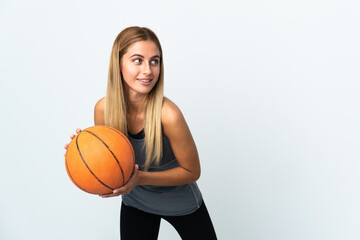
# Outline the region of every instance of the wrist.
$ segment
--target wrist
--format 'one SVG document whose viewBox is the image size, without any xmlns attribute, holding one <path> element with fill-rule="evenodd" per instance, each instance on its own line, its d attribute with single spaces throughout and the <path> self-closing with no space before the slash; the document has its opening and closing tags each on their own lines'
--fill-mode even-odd
<svg viewBox="0 0 360 240">
<path fill-rule="evenodd" d="M 137 185 L 145 185 L 146 180 L 145 179 L 146 172 L 142 171 L 138 171 L 138 181 Z"/>
</svg>

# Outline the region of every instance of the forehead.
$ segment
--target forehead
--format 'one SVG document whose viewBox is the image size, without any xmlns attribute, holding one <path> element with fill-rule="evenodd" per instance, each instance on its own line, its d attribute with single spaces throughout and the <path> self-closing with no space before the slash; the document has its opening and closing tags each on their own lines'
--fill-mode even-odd
<svg viewBox="0 0 360 240">
<path fill-rule="evenodd" d="M 148 40 L 144 41 L 139 41 L 134 43 L 130 45 L 125 54 L 130 55 L 130 56 L 134 54 L 140 54 L 144 56 L 148 56 L 147 55 L 151 57 L 155 55 L 160 55 L 159 49 L 158 49 L 156 44 L 152 41 Z"/>
</svg>

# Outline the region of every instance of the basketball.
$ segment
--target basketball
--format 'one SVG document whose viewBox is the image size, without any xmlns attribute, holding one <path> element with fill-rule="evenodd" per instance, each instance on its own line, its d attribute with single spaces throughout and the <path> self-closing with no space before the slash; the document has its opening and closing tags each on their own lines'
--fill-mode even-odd
<svg viewBox="0 0 360 240">
<path fill-rule="evenodd" d="M 76 186 L 85 192 L 98 195 L 111 193 L 116 189 L 126 184 L 131 176 L 134 169 L 135 159 L 134 151 L 131 144 L 125 135 L 117 129 L 108 126 L 102 125 L 87 128 L 82 131 L 72 139 L 67 149 L 65 159 L 66 170 L 69 177 Z"/>
</svg>

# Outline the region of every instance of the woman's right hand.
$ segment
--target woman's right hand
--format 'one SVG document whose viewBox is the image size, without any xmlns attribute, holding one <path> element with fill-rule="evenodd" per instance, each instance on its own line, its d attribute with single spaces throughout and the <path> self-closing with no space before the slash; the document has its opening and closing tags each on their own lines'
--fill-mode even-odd
<svg viewBox="0 0 360 240">
<path fill-rule="evenodd" d="M 82 130 L 79 128 L 76 129 L 76 134 L 79 134 Z M 73 134 L 70 136 L 71 140 L 77 135 Z M 69 143 L 65 145 L 64 147 L 67 151 L 68 146 L 70 143 Z M 66 152 L 64 155 L 65 158 L 66 154 Z"/>
</svg>

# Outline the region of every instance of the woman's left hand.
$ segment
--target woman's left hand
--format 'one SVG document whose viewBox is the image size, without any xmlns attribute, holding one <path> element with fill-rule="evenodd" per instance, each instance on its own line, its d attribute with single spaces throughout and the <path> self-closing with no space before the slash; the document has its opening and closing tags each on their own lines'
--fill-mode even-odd
<svg viewBox="0 0 360 240">
<path fill-rule="evenodd" d="M 103 198 L 113 197 L 118 196 L 124 194 L 129 194 L 133 188 L 139 184 L 138 166 L 139 165 L 135 164 L 134 172 L 128 182 L 123 186 L 117 189 L 114 189 L 112 193 L 100 195 L 99 196 Z"/>
</svg>

